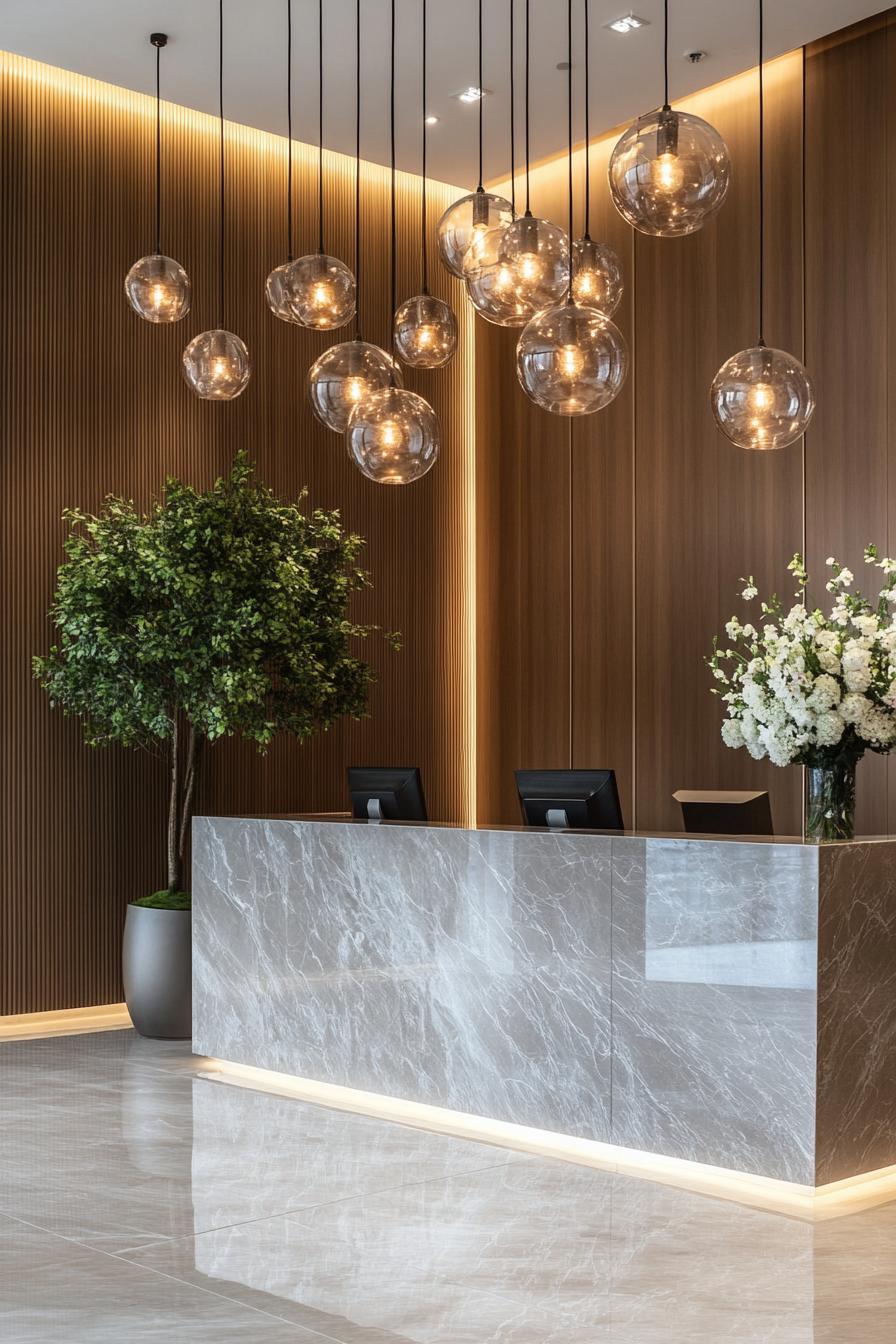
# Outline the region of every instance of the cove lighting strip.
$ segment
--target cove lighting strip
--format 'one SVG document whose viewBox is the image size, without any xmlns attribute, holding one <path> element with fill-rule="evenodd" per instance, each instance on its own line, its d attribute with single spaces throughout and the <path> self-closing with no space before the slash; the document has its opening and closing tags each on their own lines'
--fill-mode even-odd
<svg viewBox="0 0 896 1344">
<path fill-rule="evenodd" d="M 825 1221 L 896 1199 L 896 1165 L 819 1187 L 813 1187 L 556 1133 L 392 1097 L 216 1059 L 203 1060 L 200 1079 L 263 1091 L 443 1134 L 649 1180 L 765 1210 L 796 1216 L 810 1222 Z"/>
</svg>

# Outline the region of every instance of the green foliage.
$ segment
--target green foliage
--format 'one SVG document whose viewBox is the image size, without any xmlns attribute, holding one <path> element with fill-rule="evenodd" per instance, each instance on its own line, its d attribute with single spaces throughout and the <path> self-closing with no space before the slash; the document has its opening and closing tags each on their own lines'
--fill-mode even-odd
<svg viewBox="0 0 896 1344">
<path fill-rule="evenodd" d="M 307 514 L 254 482 L 246 453 L 240 453 L 229 476 L 204 493 L 169 478 L 165 498 L 142 517 L 131 502 L 109 496 L 97 517 L 72 509 L 64 515 L 71 527 L 51 614 L 60 639 L 47 656 L 34 658 L 34 673 L 55 704 L 81 719 L 88 744 L 146 746 L 170 737 L 175 714 L 182 713 L 201 740 L 241 733 L 264 749 L 281 729 L 303 739 L 344 715 L 363 716 L 373 669 L 350 652 L 353 641 L 367 636 L 373 627 L 353 623 L 346 614 L 352 594 L 370 581 L 357 563 L 363 539 L 343 531 L 338 513 L 316 510 Z"/>
<path fill-rule="evenodd" d="M 137 906 L 148 908 L 178 911 L 186 911 L 191 909 L 191 894 L 187 892 L 164 889 L 155 892 L 147 896 L 139 898 L 132 903 Z"/>
</svg>

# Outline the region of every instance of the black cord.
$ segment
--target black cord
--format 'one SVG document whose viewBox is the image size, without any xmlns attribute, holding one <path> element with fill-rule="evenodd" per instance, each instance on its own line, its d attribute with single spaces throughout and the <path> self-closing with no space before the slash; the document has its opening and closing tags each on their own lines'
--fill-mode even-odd
<svg viewBox="0 0 896 1344">
<path fill-rule="evenodd" d="M 568 244 L 572 247 L 574 198 L 573 183 L 573 120 L 572 37 L 572 0 L 567 0 L 567 46 L 568 50 L 567 73 L 567 119 L 568 141 Z M 568 270 L 568 302 L 573 303 L 573 269 L 570 258 Z"/>
<path fill-rule="evenodd" d="M 427 0 L 422 0 L 422 118 L 423 122 L 422 145 L 421 230 L 422 276 L 422 294 L 428 294 L 427 216 L 427 9 Z"/>
<path fill-rule="evenodd" d="M 361 247 L 360 243 L 361 227 L 360 153 L 361 131 L 361 0 L 356 0 L 356 56 L 355 65 L 356 87 L 355 153 L 355 283 L 356 289 L 355 312 L 355 335 L 357 340 L 362 340 L 361 307 Z"/>
<path fill-rule="evenodd" d="M 323 0 L 319 0 L 318 7 L 318 39 L 319 73 L 318 107 L 319 119 L 318 174 L 319 253 L 324 254 L 324 197 L 323 174 Z"/>
<path fill-rule="evenodd" d="M 525 11 L 525 93 L 524 106 L 525 140 L 526 216 L 531 216 L 530 201 L 530 0 L 526 0 Z"/>
<path fill-rule="evenodd" d="M 514 24 L 515 0 L 509 0 L 510 59 L 510 136 L 511 178 L 511 203 L 512 217 L 516 219 L 515 153 L 515 84 L 514 77 L 515 55 Z"/>
<path fill-rule="evenodd" d="M 589 25 L 589 0 L 584 0 L 584 34 L 585 52 L 584 56 L 585 78 L 585 100 L 584 104 L 585 126 L 585 176 L 584 187 L 585 191 L 584 212 L 584 236 L 586 240 L 590 239 L 590 48 Z"/>
<path fill-rule="evenodd" d="M 396 352 L 394 316 L 397 304 L 397 281 L 396 276 L 397 264 L 396 213 L 396 155 L 395 114 L 395 0 L 391 0 L 390 65 L 390 171 L 391 193 L 390 262 L 390 335 L 393 354 Z"/>
<path fill-rule="evenodd" d="M 155 251 L 156 255 L 161 255 L 161 135 L 160 112 L 160 57 L 162 44 L 160 40 L 156 45 L 156 176 Z"/>
<path fill-rule="evenodd" d="M 287 260 L 293 261 L 293 213 L 292 209 L 293 147 L 292 122 L 292 0 L 286 0 L 287 8 L 287 125 L 288 129 L 287 164 L 287 197 L 286 201 L 287 223 Z"/>
<path fill-rule="evenodd" d="M 668 48 L 668 31 L 669 27 L 668 14 L 668 0 L 664 0 L 664 105 L 665 109 L 669 107 L 669 71 Z"/>
<path fill-rule="evenodd" d="M 479 167 L 478 182 L 478 191 L 483 191 L 483 103 L 484 99 L 483 80 L 483 2 L 479 0 L 478 7 L 478 85 L 479 89 L 478 108 Z"/>
<path fill-rule="evenodd" d="M 759 0 L 759 187 L 759 345 L 764 347 L 764 283 L 765 249 L 764 245 L 765 221 L 764 196 L 764 98 L 763 75 L 764 43 L 763 0 Z"/>
<path fill-rule="evenodd" d="M 224 330 L 225 322 L 225 147 L 223 91 L 223 35 L 224 31 L 223 10 L 223 0 L 219 0 L 219 231 L 219 327 Z"/>
</svg>

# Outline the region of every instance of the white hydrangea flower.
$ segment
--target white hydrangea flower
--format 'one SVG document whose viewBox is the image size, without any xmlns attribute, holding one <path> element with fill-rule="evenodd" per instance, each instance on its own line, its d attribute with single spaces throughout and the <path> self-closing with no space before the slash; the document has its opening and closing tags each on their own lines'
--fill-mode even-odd
<svg viewBox="0 0 896 1344">
<path fill-rule="evenodd" d="M 831 711 L 820 714 L 816 722 L 815 735 L 817 744 L 821 746 L 834 746 L 841 740 L 845 727 L 844 721 L 838 713 Z"/>
<path fill-rule="evenodd" d="M 746 583 L 745 587 L 742 591 L 741 596 L 744 600 L 753 600 L 758 594 L 758 590 L 755 586 L 752 581 Z"/>
<path fill-rule="evenodd" d="M 736 749 L 744 746 L 745 742 L 742 724 L 736 719 L 727 718 L 723 721 L 721 732 L 722 738 L 726 745 L 731 748 Z"/>
</svg>

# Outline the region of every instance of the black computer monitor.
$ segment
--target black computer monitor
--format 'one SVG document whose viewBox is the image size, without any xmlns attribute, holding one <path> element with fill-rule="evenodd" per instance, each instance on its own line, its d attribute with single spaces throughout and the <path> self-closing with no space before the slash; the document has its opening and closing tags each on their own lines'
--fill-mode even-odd
<svg viewBox="0 0 896 1344">
<path fill-rule="evenodd" d="M 685 832 L 693 833 L 729 835 L 773 835 L 773 830 L 768 791 L 700 791 L 680 790 L 672 795 L 681 807 Z"/>
<path fill-rule="evenodd" d="M 516 779 L 524 823 L 531 826 L 607 830 L 623 830 L 623 821 L 614 770 L 606 769 L 584 770 L 516 770 Z"/>
<path fill-rule="evenodd" d="M 427 814 L 419 768 L 413 767 L 350 767 L 347 772 L 353 817 L 371 820 L 427 821 Z"/>
</svg>

